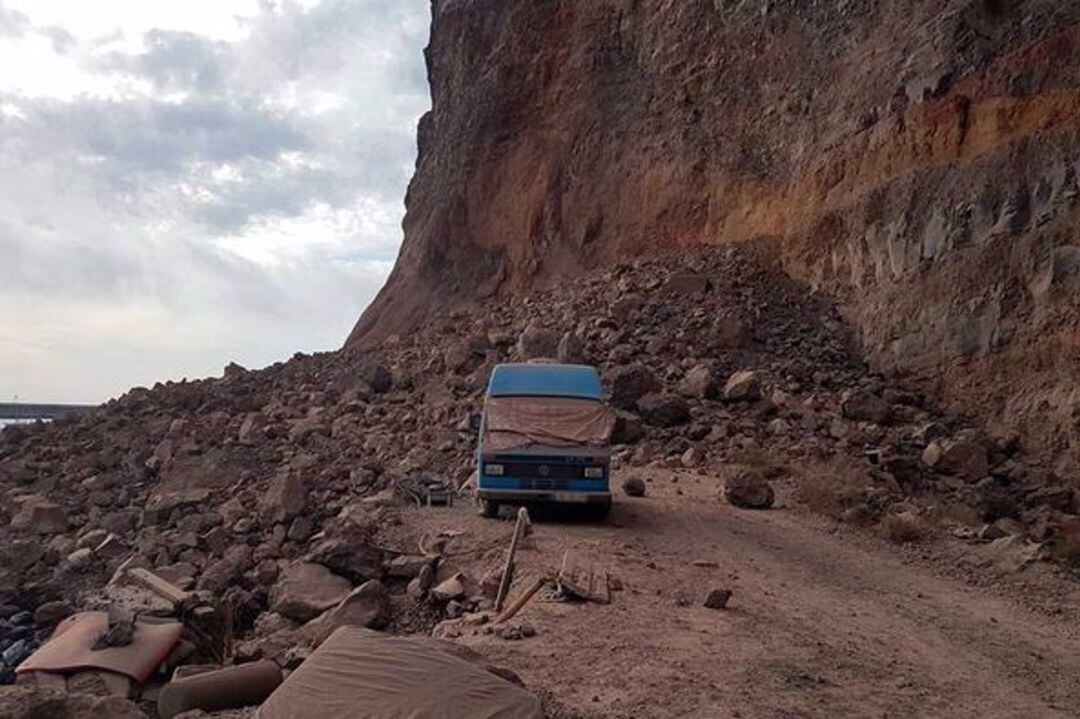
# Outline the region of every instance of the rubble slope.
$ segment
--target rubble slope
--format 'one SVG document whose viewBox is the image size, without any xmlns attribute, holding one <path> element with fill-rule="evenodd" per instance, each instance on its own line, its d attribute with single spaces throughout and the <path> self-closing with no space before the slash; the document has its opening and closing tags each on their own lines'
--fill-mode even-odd
<svg viewBox="0 0 1080 719">
<path fill-rule="evenodd" d="M 436 0 L 427 57 L 434 109 L 419 123 L 419 163 L 407 197 L 404 246 L 387 286 L 357 324 L 348 344 L 367 345 L 416 325 L 435 308 L 556 285 L 566 277 L 649 251 L 673 253 L 694 245 L 754 241 L 782 262 L 786 271 L 837 298 L 856 329 L 858 344 L 877 368 L 911 377 L 955 408 L 1006 424 L 1071 476 L 1077 455 L 1077 245 L 1080 93 L 1080 6 L 1049 0 L 840 1 L 600 0 L 596 2 L 501 0 Z"/>
<path fill-rule="evenodd" d="M 237 658 L 269 657 L 292 666 L 345 608 L 333 608 L 352 591 L 348 620 L 405 632 L 428 629 L 450 609 L 423 592 L 454 569 L 393 508 L 414 501 L 432 482 L 461 486 L 471 474 L 476 439 L 472 431 L 490 369 L 498 362 L 549 356 L 598 365 L 618 412 L 615 441 L 616 482 L 641 467 L 673 467 L 711 477 L 787 478 L 803 486 L 806 502 L 840 481 L 837 467 L 849 467 L 858 481 L 826 494 L 828 515 L 889 533 L 894 522 L 930 527 L 948 516 L 954 531 L 975 541 L 1017 532 L 1036 550 L 1070 559 L 1080 550 L 1076 494 L 1021 448 L 1015 435 L 997 434 L 945 412 L 914 388 L 872 372 L 860 359 L 834 302 L 787 276 L 759 247 L 731 247 L 623 263 L 511 301 L 495 300 L 434 317 L 422 329 L 379 345 L 293 359 L 257 372 L 230 365 L 222 377 L 136 389 L 87 416 L 48 424 L 9 427 L 0 432 L 0 643 L 9 672 L 72 609 L 108 606 L 116 598 L 104 587 L 119 565 L 148 568 L 183 589 L 228 599 L 236 609 Z M 454 611 L 483 604 L 469 594 Z M 719 484 L 708 501 L 723 501 Z"/>
</svg>

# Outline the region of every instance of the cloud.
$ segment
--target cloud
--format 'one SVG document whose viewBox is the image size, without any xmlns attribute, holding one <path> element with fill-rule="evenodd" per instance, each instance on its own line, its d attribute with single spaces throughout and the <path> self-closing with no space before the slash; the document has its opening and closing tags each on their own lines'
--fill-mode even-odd
<svg viewBox="0 0 1080 719">
<path fill-rule="evenodd" d="M 51 41 L 54 52 L 61 55 L 65 55 L 77 46 L 77 42 L 74 36 L 62 27 L 58 26 L 39 27 L 37 31 Z"/>
<path fill-rule="evenodd" d="M 400 243 L 404 191 L 415 162 L 415 121 L 429 106 L 422 54 L 430 14 L 427 0 L 343 0 L 264 2 L 247 12 L 202 13 L 199 25 L 149 27 L 134 40 L 127 29 L 101 36 L 105 23 L 95 16 L 92 33 L 42 14 L 41 25 L 30 2 L 18 12 L 0 4 L 0 53 L 5 59 L 34 58 L 0 86 L 0 397 L 13 394 L 52 400 L 99 400 L 153 380 L 218 371 L 231 359 L 253 367 L 303 351 L 339 347 L 356 316 L 384 281 Z"/>
<path fill-rule="evenodd" d="M 29 25 L 29 21 L 26 15 L 16 11 L 6 8 L 4 4 L 0 1 L 0 38 L 5 37 L 20 37 L 24 35 Z"/>
</svg>

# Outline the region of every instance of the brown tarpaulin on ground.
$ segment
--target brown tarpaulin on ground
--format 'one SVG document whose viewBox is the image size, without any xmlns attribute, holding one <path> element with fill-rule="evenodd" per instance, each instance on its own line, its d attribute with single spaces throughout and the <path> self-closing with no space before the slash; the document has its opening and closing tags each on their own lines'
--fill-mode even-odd
<svg viewBox="0 0 1080 719">
<path fill-rule="evenodd" d="M 485 404 L 486 431 L 484 449 L 491 452 L 499 452 L 535 444 L 560 447 L 584 446 L 601 447 L 609 443 L 614 423 L 614 415 L 608 406 L 596 401 L 565 398 L 500 397 L 488 399 Z"/>
<path fill-rule="evenodd" d="M 183 628 L 179 622 L 156 624 L 135 622 L 132 642 L 129 646 L 111 647 L 96 651 L 91 648 L 108 626 L 108 614 L 104 612 L 83 612 L 67 618 L 58 625 L 49 641 L 23 662 L 16 670 L 20 674 L 31 671 L 66 673 L 90 669 L 101 669 L 124 675 L 140 683 L 145 681 L 157 668 L 179 640 Z"/>
<path fill-rule="evenodd" d="M 341 627 L 320 646 L 265 702 L 256 715 L 257 719 L 408 719 L 542 719 L 543 715 L 539 700 L 522 689 L 469 662 L 456 658 L 426 643 L 391 636 L 358 627 Z"/>
</svg>

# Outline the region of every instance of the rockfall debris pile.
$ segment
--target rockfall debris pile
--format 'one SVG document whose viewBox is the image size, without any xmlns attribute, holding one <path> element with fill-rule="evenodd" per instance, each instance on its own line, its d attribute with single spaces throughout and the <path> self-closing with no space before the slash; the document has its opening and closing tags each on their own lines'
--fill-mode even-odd
<svg viewBox="0 0 1080 719">
<path fill-rule="evenodd" d="M 747 247 L 730 247 L 671 258 L 637 260 L 522 299 L 489 303 L 432 319 L 420 332 L 386 340 L 380 347 L 304 356 L 254 372 L 230 364 L 222 377 L 135 389 L 86 416 L 44 425 L 8 427 L 0 436 L 0 678 L 5 684 L 61 623 L 96 616 L 104 634 L 170 622 L 177 628 L 167 654 L 119 683 L 103 668 L 69 667 L 46 678 L 23 671 L 55 700 L 96 707 L 85 692 L 154 715 L 177 667 L 193 664 L 215 667 L 265 662 L 293 671 L 339 626 L 361 626 L 396 633 L 428 632 L 439 620 L 493 607 L 491 588 L 460 574 L 441 550 L 446 539 L 415 537 L 403 507 L 453 495 L 471 477 L 476 420 L 488 374 L 496 362 L 546 358 L 599 365 L 617 411 L 615 466 L 637 493 L 647 492 L 647 467 L 661 465 L 718 477 L 717 500 L 745 507 L 769 507 L 776 500 L 771 480 L 788 479 L 808 505 L 901 539 L 918 538 L 913 528 L 940 520 L 942 506 L 968 521 L 951 529 L 976 541 L 1011 540 L 1066 559 L 1077 554 L 1077 496 L 1046 469 L 1026 459 L 1016 439 L 940 414 L 929 399 L 872 372 L 858 359 L 837 309 L 779 272 Z"/>
</svg>

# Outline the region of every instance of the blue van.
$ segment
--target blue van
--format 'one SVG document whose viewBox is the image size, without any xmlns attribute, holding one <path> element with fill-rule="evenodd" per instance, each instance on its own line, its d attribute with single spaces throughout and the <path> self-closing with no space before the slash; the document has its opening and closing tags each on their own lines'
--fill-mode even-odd
<svg viewBox="0 0 1080 719">
<path fill-rule="evenodd" d="M 543 502 L 585 504 L 604 517 L 611 508 L 610 475 L 610 439 L 615 415 L 605 402 L 599 374 L 593 366 L 531 363 L 526 364 L 500 364 L 493 369 L 485 398 L 478 449 L 478 493 L 483 517 L 495 517 L 502 503 Z"/>
</svg>

